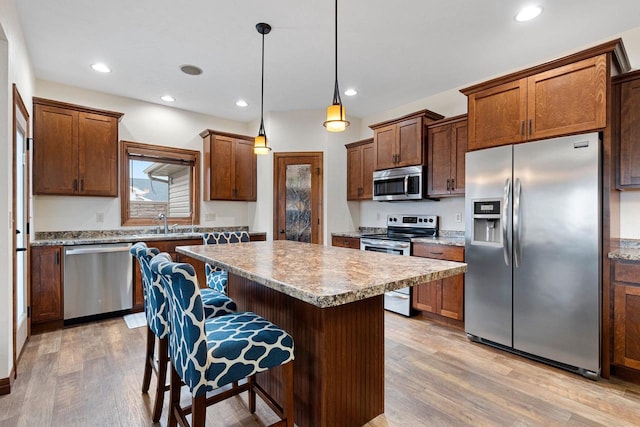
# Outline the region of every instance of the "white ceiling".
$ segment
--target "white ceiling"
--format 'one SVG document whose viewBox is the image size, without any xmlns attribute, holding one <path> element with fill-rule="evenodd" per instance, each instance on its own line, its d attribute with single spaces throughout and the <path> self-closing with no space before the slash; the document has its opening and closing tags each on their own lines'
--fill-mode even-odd
<svg viewBox="0 0 640 427">
<path fill-rule="evenodd" d="M 260 113 L 260 85 L 261 35 L 254 29 L 257 22 L 267 22 L 274 28 L 265 38 L 265 112 L 326 108 L 332 102 L 334 73 L 334 2 L 330 0 L 187 0 L 116 0 L 98 1 L 76 0 L 15 0 L 37 78 L 161 104 L 160 95 L 171 94 L 176 98 L 175 107 L 245 122 L 258 118 Z M 528 23 L 516 23 L 514 16 L 526 0 L 341 0 L 338 5 L 339 81 L 341 92 L 352 86 L 360 92 L 354 97 L 341 96 L 350 116 L 365 117 L 450 89 L 456 88 L 564 55 L 609 39 L 640 24 L 640 0 L 538 0 L 544 9 L 540 17 Z M 182 64 L 194 64 L 205 70 L 201 76 L 189 76 L 178 70 Z M 88 66 L 95 62 L 106 62 L 114 71 L 109 74 L 98 74 Z M 244 109 L 234 106 L 240 97 L 250 104 Z"/>
</svg>

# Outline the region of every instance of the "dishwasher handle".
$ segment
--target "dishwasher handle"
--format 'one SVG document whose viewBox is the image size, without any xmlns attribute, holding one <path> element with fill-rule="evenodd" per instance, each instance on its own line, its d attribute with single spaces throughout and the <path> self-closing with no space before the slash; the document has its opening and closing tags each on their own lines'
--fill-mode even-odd
<svg viewBox="0 0 640 427">
<path fill-rule="evenodd" d="M 65 248 L 65 256 L 74 255 L 97 254 L 104 253 L 129 252 L 130 245 L 112 245 L 114 246 L 94 247 L 81 247 Z"/>
</svg>

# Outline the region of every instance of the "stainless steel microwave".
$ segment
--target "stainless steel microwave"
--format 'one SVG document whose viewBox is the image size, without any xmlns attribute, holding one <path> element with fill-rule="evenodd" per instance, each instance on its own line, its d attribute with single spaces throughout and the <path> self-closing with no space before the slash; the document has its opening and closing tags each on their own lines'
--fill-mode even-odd
<svg viewBox="0 0 640 427">
<path fill-rule="evenodd" d="M 424 187 L 423 170 L 423 166 L 411 166 L 377 171 L 373 171 L 373 200 L 384 201 L 419 200 L 423 198 Z"/>
</svg>

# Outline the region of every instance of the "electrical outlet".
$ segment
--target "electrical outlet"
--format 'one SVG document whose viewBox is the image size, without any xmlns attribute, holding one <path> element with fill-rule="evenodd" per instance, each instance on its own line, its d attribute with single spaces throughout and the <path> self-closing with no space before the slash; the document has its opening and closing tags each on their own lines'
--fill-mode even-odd
<svg viewBox="0 0 640 427">
<path fill-rule="evenodd" d="M 205 220 L 210 221 L 215 221 L 217 216 L 216 213 L 206 213 L 205 216 Z"/>
<path fill-rule="evenodd" d="M 456 213 L 455 216 L 455 221 L 458 223 L 462 222 L 462 213 Z"/>
<path fill-rule="evenodd" d="M 97 212 L 96 215 L 96 222 L 100 223 L 104 222 L 104 213 L 102 212 Z"/>
</svg>

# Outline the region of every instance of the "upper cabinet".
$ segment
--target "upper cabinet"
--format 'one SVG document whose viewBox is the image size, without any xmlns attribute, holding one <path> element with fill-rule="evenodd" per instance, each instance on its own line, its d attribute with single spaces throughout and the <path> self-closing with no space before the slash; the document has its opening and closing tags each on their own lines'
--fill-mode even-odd
<svg viewBox="0 0 640 427">
<path fill-rule="evenodd" d="M 462 90 L 468 97 L 468 151 L 527 141 L 604 129 L 607 124 L 607 89 L 609 81 L 609 59 L 612 51 L 617 48 L 618 42 L 614 41 L 583 52 Z"/>
<path fill-rule="evenodd" d="M 640 70 L 618 76 L 614 80 L 614 106 L 615 134 L 617 150 L 617 188 L 622 190 L 629 189 L 640 189 Z"/>
<path fill-rule="evenodd" d="M 346 145 L 347 149 L 347 200 L 371 200 L 373 193 L 374 150 L 373 143 L 373 139 L 369 138 L 364 140 L 352 143 Z"/>
<path fill-rule="evenodd" d="M 33 189 L 35 195 L 70 195 L 118 197 L 118 120 L 122 117 L 122 113 L 101 110 L 34 97 L 34 137 L 33 156 L 34 160 Z"/>
<path fill-rule="evenodd" d="M 406 166 L 422 165 L 425 161 L 425 138 L 426 134 L 425 125 L 445 117 L 428 110 L 424 110 L 393 120 L 368 126 L 374 131 L 374 169 L 378 170 Z"/>
<path fill-rule="evenodd" d="M 204 186 L 204 200 L 257 201 L 257 157 L 253 151 L 254 142 L 252 137 L 226 133 L 212 130 L 205 130 L 199 134 L 203 138 Z"/>
<path fill-rule="evenodd" d="M 465 195 L 465 154 L 467 150 L 467 115 L 462 115 L 434 122 L 428 125 L 428 164 L 427 195 L 434 198 L 441 197 Z"/>
</svg>

